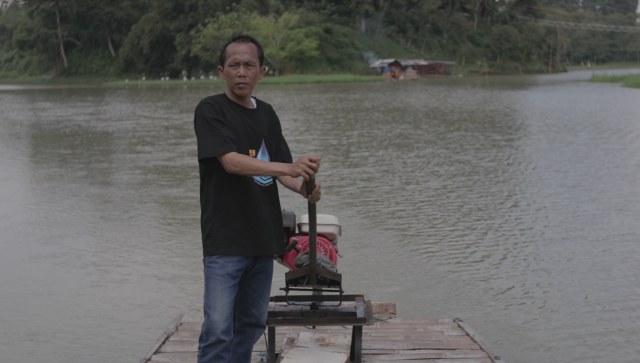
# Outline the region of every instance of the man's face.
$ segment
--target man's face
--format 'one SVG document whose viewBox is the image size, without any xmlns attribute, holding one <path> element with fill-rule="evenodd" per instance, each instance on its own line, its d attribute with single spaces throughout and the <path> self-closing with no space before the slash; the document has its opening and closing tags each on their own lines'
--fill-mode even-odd
<svg viewBox="0 0 640 363">
<path fill-rule="evenodd" d="M 236 102 L 247 105 L 246 103 L 249 99 L 257 83 L 263 76 L 266 71 L 265 67 L 260 67 L 257 49 L 255 45 L 251 43 L 230 43 L 226 50 L 226 60 L 223 67 L 218 67 L 220 77 L 225 79 L 227 86 L 227 95 Z"/>
</svg>

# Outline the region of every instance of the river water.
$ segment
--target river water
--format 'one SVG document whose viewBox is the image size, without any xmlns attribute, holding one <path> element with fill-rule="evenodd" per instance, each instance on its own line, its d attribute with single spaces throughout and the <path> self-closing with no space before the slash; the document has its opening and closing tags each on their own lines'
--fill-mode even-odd
<svg viewBox="0 0 640 363">
<path fill-rule="evenodd" d="M 275 105 L 294 156 L 321 154 L 323 197 L 317 212 L 338 215 L 343 226 L 340 267 L 346 293 L 365 293 L 371 300 L 395 302 L 401 319 L 463 318 L 506 362 L 638 362 L 640 351 L 640 90 L 589 82 L 590 71 L 548 76 L 453 78 L 367 84 L 259 86 L 257 96 Z M 178 313 L 193 321 L 200 320 L 202 288 L 201 245 L 199 231 L 198 176 L 192 116 L 196 103 L 206 95 L 221 91 L 221 85 L 197 86 L 186 82 L 184 87 L 156 87 L 0 86 L 0 362 L 138 362 Z M 283 207 L 304 214 L 306 201 L 281 188 Z M 274 294 L 283 283 L 285 269 L 278 267 L 274 277 Z"/>
</svg>

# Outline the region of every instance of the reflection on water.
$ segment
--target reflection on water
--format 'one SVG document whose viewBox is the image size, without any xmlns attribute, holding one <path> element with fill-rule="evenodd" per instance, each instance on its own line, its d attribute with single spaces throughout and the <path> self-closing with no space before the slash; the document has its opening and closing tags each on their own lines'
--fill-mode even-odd
<svg viewBox="0 0 640 363">
<path fill-rule="evenodd" d="M 588 72 L 563 75 L 501 78 L 449 79 L 357 85 L 259 86 L 258 96 L 275 105 L 294 154 L 318 154 L 323 156 L 320 180 L 324 193 L 318 212 L 338 215 L 343 225 L 340 268 L 347 293 L 363 292 L 375 300 L 396 302 L 402 319 L 463 317 L 507 362 L 633 361 L 640 353 L 637 342 L 640 312 L 637 258 L 640 229 L 636 222 L 640 209 L 640 134 L 638 90 L 587 82 Z M 0 134 L 0 225 L 2 229 L 0 263 L 0 348 L 8 361 L 114 362 L 138 360 L 177 313 L 186 312 L 188 319 L 199 320 L 202 289 L 197 167 L 191 112 L 200 98 L 219 89 L 195 88 L 13 88 L 0 90 L 1 123 Z M 283 190 L 283 206 L 304 214 L 306 202 Z M 283 283 L 284 269 L 277 269 L 273 292 Z"/>
</svg>

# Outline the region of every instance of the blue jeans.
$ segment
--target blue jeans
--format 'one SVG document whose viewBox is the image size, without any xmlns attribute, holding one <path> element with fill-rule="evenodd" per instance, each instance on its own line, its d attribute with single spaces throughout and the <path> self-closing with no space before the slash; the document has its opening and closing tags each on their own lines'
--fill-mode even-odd
<svg viewBox="0 0 640 363">
<path fill-rule="evenodd" d="M 265 331 L 273 271 L 273 256 L 254 257 L 217 255 L 204 257 L 204 319 L 199 340 L 198 363 L 250 363 L 252 350 L 256 342 Z"/>
</svg>

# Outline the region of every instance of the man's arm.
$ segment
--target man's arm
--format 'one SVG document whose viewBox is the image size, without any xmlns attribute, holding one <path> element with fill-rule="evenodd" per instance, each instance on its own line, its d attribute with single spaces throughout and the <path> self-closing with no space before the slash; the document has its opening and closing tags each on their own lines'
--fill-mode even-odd
<svg viewBox="0 0 640 363">
<path fill-rule="evenodd" d="M 316 182 L 315 187 L 311 195 L 308 195 L 307 192 L 306 184 L 304 179 L 297 178 L 293 178 L 288 176 L 280 176 L 276 178 L 279 182 L 287 188 L 301 195 L 306 198 L 311 202 L 314 203 L 320 200 L 321 195 L 321 191 L 320 184 Z"/>
<path fill-rule="evenodd" d="M 298 193 L 304 196 L 306 196 L 307 195 L 303 194 L 303 190 L 306 191 L 304 180 L 299 178 L 295 178 L 288 176 L 280 176 L 276 178 L 280 183 L 290 190 L 294 192 Z"/>
<path fill-rule="evenodd" d="M 290 173 L 288 164 L 284 163 L 267 162 L 242 154 L 235 152 L 230 152 L 217 157 L 227 173 L 248 176 L 278 176 L 287 175 Z"/>
<path fill-rule="evenodd" d="M 305 181 L 315 176 L 319 169 L 320 161 L 320 157 L 310 156 L 304 156 L 300 158 L 293 163 L 265 162 L 246 155 L 235 152 L 231 152 L 220 156 L 219 155 L 218 159 L 226 171 L 233 174 L 248 176 L 270 176 L 277 177 L 278 181 L 287 188 L 300 194 L 311 202 L 316 203 L 320 198 L 320 186 L 317 182 L 313 192 L 308 196 Z"/>
<path fill-rule="evenodd" d="M 230 152 L 217 157 L 224 168 L 228 173 L 246 176 L 272 176 L 276 177 L 287 176 L 294 178 L 302 177 L 307 180 L 313 177 L 318 171 L 320 162 L 320 158 L 312 156 L 304 156 L 300 158 L 293 163 L 266 162 L 246 155 L 235 152 Z"/>
</svg>

